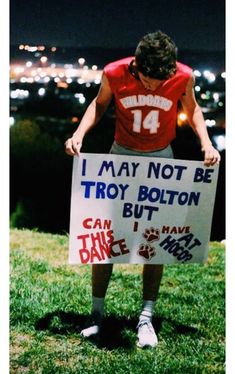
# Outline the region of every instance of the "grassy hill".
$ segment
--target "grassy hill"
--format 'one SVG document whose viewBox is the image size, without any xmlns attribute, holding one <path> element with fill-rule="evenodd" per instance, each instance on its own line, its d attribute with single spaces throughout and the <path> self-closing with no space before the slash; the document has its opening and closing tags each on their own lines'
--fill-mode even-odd
<svg viewBox="0 0 235 374">
<path fill-rule="evenodd" d="M 10 312 L 11 324 L 10 341 L 10 373 L 53 374 L 79 374 L 102 373 L 106 374 L 185 373 L 224 373 L 225 327 L 224 293 L 225 285 L 224 263 L 225 259 L 225 249 L 222 244 L 215 242 L 211 243 L 207 264 L 177 265 L 166 265 L 153 321 L 159 338 L 158 348 L 150 350 L 141 350 L 136 347 L 136 326 L 141 305 L 141 265 L 116 265 L 107 295 L 106 306 L 107 315 L 104 324 L 104 330 L 99 341 L 84 340 L 79 334 L 90 311 L 91 305 L 91 287 L 90 283 L 91 269 L 89 265 L 68 266 L 68 237 L 41 233 L 33 231 L 13 229 L 11 233 L 11 281 Z"/>
</svg>

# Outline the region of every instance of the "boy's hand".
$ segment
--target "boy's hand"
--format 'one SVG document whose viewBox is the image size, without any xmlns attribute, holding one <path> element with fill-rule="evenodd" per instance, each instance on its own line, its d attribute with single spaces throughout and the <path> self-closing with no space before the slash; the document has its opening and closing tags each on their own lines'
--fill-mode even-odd
<svg viewBox="0 0 235 374">
<path fill-rule="evenodd" d="M 69 155 L 73 156 L 75 155 L 79 156 L 81 147 L 82 146 L 82 142 L 78 140 L 75 140 L 77 139 L 73 137 L 68 139 L 67 140 L 65 143 L 65 152 Z"/>
<path fill-rule="evenodd" d="M 221 157 L 219 153 L 212 145 L 210 145 L 203 147 L 202 150 L 204 153 L 204 165 L 207 166 L 212 166 L 215 164 L 219 164 Z"/>
</svg>

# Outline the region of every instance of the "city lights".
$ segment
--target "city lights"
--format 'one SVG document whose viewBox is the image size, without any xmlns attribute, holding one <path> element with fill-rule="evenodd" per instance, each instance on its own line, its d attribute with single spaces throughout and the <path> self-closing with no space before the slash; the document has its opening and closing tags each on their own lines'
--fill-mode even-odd
<svg viewBox="0 0 235 374">
<path fill-rule="evenodd" d="M 83 96 L 82 98 L 81 96 L 79 100 L 80 104 L 84 104 L 86 101 L 85 97 Z"/>
<path fill-rule="evenodd" d="M 71 65 L 67 68 L 65 66 L 66 71 L 65 72 L 65 76 L 68 77 L 76 77 L 77 73 L 77 69 L 72 68 Z"/>
<path fill-rule="evenodd" d="M 86 102 L 86 98 L 85 98 L 84 94 L 80 93 L 76 93 L 74 96 L 77 100 L 78 98 L 78 100 L 80 104 L 84 104 Z"/>
<path fill-rule="evenodd" d="M 208 127 L 212 127 L 216 125 L 216 121 L 214 119 L 210 120 L 211 119 L 206 119 L 205 122 Z"/>
<path fill-rule="evenodd" d="M 40 60 L 42 63 L 46 63 L 48 59 L 46 56 L 42 56 L 40 59 Z"/>
<path fill-rule="evenodd" d="M 17 90 L 12 90 L 10 93 L 10 97 L 13 99 L 23 99 L 28 98 L 29 94 L 29 91 L 27 90 L 19 89 L 15 89 Z"/>
<path fill-rule="evenodd" d="M 50 81 L 50 77 L 49 76 L 45 76 L 43 79 L 44 84 L 45 83 L 48 83 Z"/>
<path fill-rule="evenodd" d="M 196 78 L 197 77 L 201 77 L 201 72 L 198 70 L 194 70 L 194 72 L 193 72 Z"/>
<path fill-rule="evenodd" d="M 187 117 L 187 115 L 183 112 L 181 112 L 178 114 L 177 121 L 178 126 L 186 125 Z"/>
<path fill-rule="evenodd" d="M 32 61 L 27 61 L 26 63 L 26 67 L 30 68 L 32 65 Z"/>
<path fill-rule="evenodd" d="M 202 93 L 201 95 L 201 99 L 206 100 L 210 97 L 205 93 Z"/>
<path fill-rule="evenodd" d="M 57 87 L 67 89 L 68 87 L 68 86 L 67 82 L 61 81 L 59 80 L 57 84 Z"/>
<path fill-rule="evenodd" d="M 83 84 L 85 82 L 84 79 L 80 78 L 77 80 L 78 85 L 79 84 Z"/>
<path fill-rule="evenodd" d="M 94 81 L 95 84 L 100 84 L 101 80 L 101 77 L 100 76 L 96 76 L 95 80 Z"/>
<path fill-rule="evenodd" d="M 209 81 L 207 82 L 213 83 L 215 80 L 216 79 L 215 74 L 214 75 L 211 71 L 207 70 L 204 70 L 203 72 L 203 76 Z"/>
<path fill-rule="evenodd" d="M 25 69 L 24 68 L 23 66 L 17 66 L 13 69 L 13 73 L 17 75 L 23 73 Z"/>
<path fill-rule="evenodd" d="M 28 46 L 28 49 L 26 49 L 30 52 L 36 52 L 37 51 L 37 47 L 35 46 Z"/>
<path fill-rule="evenodd" d="M 10 66 L 10 82 L 12 86 L 10 93 L 10 99 L 12 100 L 11 113 L 18 111 L 18 107 L 24 105 L 24 100 L 29 98 L 35 99 L 44 97 L 47 93 L 54 94 L 58 100 L 72 100 L 77 103 L 78 107 L 84 109 L 90 99 L 89 90 L 97 90 L 101 81 L 103 70 L 96 64 L 89 64 L 85 57 L 74 58 L 74 61 L 63 62 L 56 58 L 61 52 L 59 47 L 46 47 L 43 45 L 36 46 L 25 44 L 20 44 L 17 50 L 30 53 L 29 57 L 24 60 L 17 59 L 17 62 L 12 62 Z M 193 72 L 196 79 L 196 83 L 194 89 L 196 98 L 201 108 L 205 118 L 205 123 L 208 128 L 218 127 L 225 128 L 223 116 L 225 95 L 225 89 L 223 83 L 226 77 L 225 71 L 215 72 L 210 67 L 202 69 L 194 69 Z M 177 126 L 189 126 L 187 115 L 181 109 L 177 116 Z M 225 138 L 217 136 L 214 141 L 217 145 L 218 149 L 224 149 L 225 145 Z M 73 123 L 78 122 L 78 118 L 75 111 L 71 117 Z M 15 125 L 13 119 L 10 120 L 11 125 Z M 76 84 L 78 92 L 74 91 Z M 216 113 L 220 113 L 218 119 Z M 29 88 L 32 84 L 32 89 Z"/>
<path fill-rule="evenodd" d="M 23 65 L 16 65 L 12 64 L 10 68 L 10 76 L 14 81 L 18 81 L 22 83 L 32 83 L 41 81 L 45 83 L 55 78 L 66 81 L 67 83 L 71 83 L 75 78 L 79 84 L 89 83 L 94 82 L 95 84 L 99 84 L 101 80 L 102 71 L 95 68 L 91 68 L 87 65 L 83 66 L 83 68 L 79 69 L 74 68 L 72 64 L 58 65 L 60 64 L 53 64 L 46 66 L 36 67 L 34 62 L 29 60 Z M 40 60 L 44 65 L 47 60 L 47 56 L 41 56 Z M 56 79 L 57 83 L 58 79 Z"/>
<path fill-rule="evenodd" d="M 85 58 L 79 58 L 78 61 L 79 64 L 82 65 L 85 63 Z"/>
<path fill-rule="evenodd" d="M 182 112 L 183 113 L 178 114 L 180 115 L 178 116 L 181 121 L 185 121 L 187 119 L 187 115 L 186 114 Z"/>
<path fill-rule="evenodd" d="M 72 116 L 72 120 L 71 118 L 72 123 L 78 123 L 79 120 L 78 117 L 74 116 L 73 118 Z"/>
<path fill-rule="evenodd" d="M 223 135 L 215 135 L 214 137 L 213 135 L 213 139 L 216 144 L 216 149 L 217 147 L 218 151 L 223 151 L 225 148 L 225 136 Z"/>
<path fill-rule="evenodd" d="M 213 92 L 213 97 L 215 102 L 219 102 L 220 95 L 218 94 L 220 93 L 215 92 L 214 94 Z"/>
<path fill-rule="evenodd" d="M 45 88 L 40 88 L 38 91 L 38 95 L 40 96 L 44 96 L 46 92 Z"/>
</svg>

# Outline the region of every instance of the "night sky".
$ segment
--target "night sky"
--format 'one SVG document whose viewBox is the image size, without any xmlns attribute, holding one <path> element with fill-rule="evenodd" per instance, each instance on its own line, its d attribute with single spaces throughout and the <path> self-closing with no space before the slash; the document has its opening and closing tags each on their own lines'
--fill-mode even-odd
<svg viewBox="0 0 235 374">
<path fill-rule="evenodd" d="M 125 48 L 135 47 L 139 39 L 145 34 L 159 29 L 170 35 L 180 49 L 220 51 L 225 50 L 225 7 L 224 0 L 145 0 L 140 1 L 96 0 L 10 0 L 10 36 L 11 44 L 43 44 L 59 46 Z"/>
</svg>

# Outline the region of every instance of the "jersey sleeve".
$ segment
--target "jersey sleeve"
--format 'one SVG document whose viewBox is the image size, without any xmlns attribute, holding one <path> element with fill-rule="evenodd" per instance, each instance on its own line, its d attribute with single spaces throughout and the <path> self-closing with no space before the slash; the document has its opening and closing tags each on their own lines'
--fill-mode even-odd
<svg viewBox="0 0 235 374">
<path fill-rule="evenodd" d="M 120 69 L 113 63 L 111 63 L 105 66 L 103 71 L 107 78 L 109 82 L 110 87 L 113 93 L 115 93 L 118 81 L 120 82 L 121 75 L 120 74 Z"/>
<path fill-rule="evenodd" d="M 117 61 L 113 62 L 110 63 L 105 66 L 103 71 L 107 78 L 109 82 L 111 90 L 115 95 L 116 90 L 125 83 L 125 75 L 129 64 L 132 59 L 132 57 L 128 57 Z"/>
</svg>

